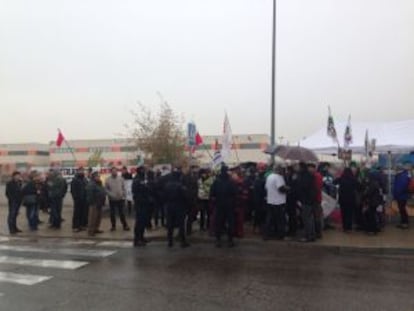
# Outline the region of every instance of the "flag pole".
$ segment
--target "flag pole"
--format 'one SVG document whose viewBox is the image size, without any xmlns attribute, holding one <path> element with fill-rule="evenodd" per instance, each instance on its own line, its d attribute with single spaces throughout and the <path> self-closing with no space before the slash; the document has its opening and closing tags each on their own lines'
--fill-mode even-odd
<svg viewBox="0 0 414 311">
<path fill-rule="evenodd" d="M 203 142 L 202 146 L 203 148 L 207 153 L 211 159 L 212 161 L 214 159 L 210 152 L 207 148 Z"/>
<path fill-rule="evenodd" d="M 235 138 L 234 140 L 233 132 L 230 122 L 228 118 L 227 110 L 226 112 L 225 110 L 225 114 L 227 118 L 228 122 L 228 126 L 229 126 L 232 138 L 232 142 L 235 147 L 236 147 Z M 238 148 L 234 148 L 237 162 L 239 163 L 237 164 L 240 164 L 240 160 L 237 149 Z"/>
<path fill-rule="evenodd" d="M 240 164 L 240 160 L 237 149 L 237 144 L 236 144 L 234 136 L 232 134 L 233 138 L 233 145 L 235 146 L 234 151 L 235 149 L 236 158 L 238 162 L 238 164 Z"/>
</svg>

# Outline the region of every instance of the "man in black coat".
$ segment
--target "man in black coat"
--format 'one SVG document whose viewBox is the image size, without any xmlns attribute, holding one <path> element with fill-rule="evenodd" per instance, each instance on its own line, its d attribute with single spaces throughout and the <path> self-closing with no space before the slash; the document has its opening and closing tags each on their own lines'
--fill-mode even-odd
<svg viewBox="0 0 414 311">
<path fill-rule="evenodd" d="M 10 234 L 16 234 L 22 232 L 22 231 L 18 229 L 17 224 L 17 218 L 22 201 L 22 183 L 21 174 L 18 172 L 14 172 L 12 176 L 12 180 L 7 183 L 6 188 L 6 196 L 8 200 L 9 209 L 8 220 L 8 225 Z"/>
<path fill-rule="evenodd" d="M 221 237 L 227 225 L 228 245 L 230 247 L 234 247 L 233 237 L 235 225 L 235 205 L 237 189 L 228 172 L 227 166 L 222 166 L 220 174 L 213 183 L 210 193 L 210 199 L 213 200 L 215 207 L 215 215 L 216 237 L 216 246 L 221 248 Z"/>
<path fill-rule="evenodd" d="M 197 211 L 198 186 L 198 172 L 192 167 L 189 171 L 182 176 L 182 181 L 184 186 L 186 190 L 186 196 L 187 196 L 186 200 L 187 204 L 186 211 L 187 216 L 186 223 L 186 231 L 187 235 L 192 235 L 192 225 L 196 217 Z"/>
<path fill-rule="evenodd" d="M 145 246 L 148 241 L 144 237 L 145 230 L 150 219 L 151 197 L 152 197 L 151 190 L 147 182 L 145 168 L 140 166 L 137 170 L 137 173 L 132 185 L 132 190 L 135 206 L 136 213 L 135 222 L 134 246 L 137 247 Z"/>
<path fill-rule="evenodd" d="M 181 181 L 180 180 L 181 175 L 179 171 L 175 170 L 171 175 L 170 179 L 167 182 L 164 189 L 164 195 L 166 206 L 167 216 L 168 238 L 168 246 L 171 247 L 173 246 L 173 240 L 174 228 L 177 227 L 179 228 L 179 238 L 181 243 L 181 247 L 185 248 L 189 246 L 186 240 L 185 229 L 186 205 L 186 190 Z"/>
<path fill-rule="evenodd" d="M 83 168 L 79 168 L 76 175 L 72 181 L 71 186 L 71 192 L 74 204 L 74 211 L 73 216 L 72 227 L 75 232 L 79 232 L 87 227 L 88 223 L 88 211 L 87 194 L 86 189 L 88 182 L 85 176 L 85 172 Z"/>
<path fill-rule="evenodd" d="M 301 240 L 301 242 L 314 242 L 316 239 L 315 225 L 314 210 L 317 203 L 317 192 L 315 178 L 310 172 L 306 164 L 304 163 L 299 163 L 300 169 L 297 182 L 297 204 L 301 210 L 301 214 L 304 227 L 304 236 Z"/>
</svg>

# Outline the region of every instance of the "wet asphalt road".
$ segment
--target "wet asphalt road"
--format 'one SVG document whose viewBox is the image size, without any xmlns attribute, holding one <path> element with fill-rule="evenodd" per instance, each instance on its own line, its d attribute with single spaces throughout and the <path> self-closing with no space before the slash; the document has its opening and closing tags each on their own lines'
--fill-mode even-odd
<svg viewBox="0 0 414 311">
<path fill-rule="evenodd" d="M 294 247 L 276 242 L 241 243 L 236 249 L 217 249 L 209 244 L 198 244 L 184 250 L 178 248 L 168 249 L 165 244 L 156 242 L 143 249 L 117 249 L 114 255 L 104 258 L 89 258 L 89 265 L 74 271 L 58 270 L 8 265 L 0 265 L 0 270 L 20 273 L 47 274 L 54 276 L 51 280 L 32 286 L 0 283 L 0 311 L 60 311 L 150 310 L 154 311 L 177 310 L 227 310 L 304 310 L 308 311 L 339 310 L 387 310 L 414 311 L 414 256 L 381 256 L 365 254 L 340 254 L 328 249 L 298 246 Z M 56 254 L 53 258 L 85 260 L 82 256 L 71 256 Z M 34 258 L 45 258 L 45 254 L 20 253 L 19 255 Z M 0 250 L 0 256 L 16 254 L 11 250 Z M 95 249 L 95 246 L 79 246 L 79 249 Z M 46 245 L 56 249 L 64 246 Z M 39 241 L 35 247 L 45 247 Z"/>
</svg>

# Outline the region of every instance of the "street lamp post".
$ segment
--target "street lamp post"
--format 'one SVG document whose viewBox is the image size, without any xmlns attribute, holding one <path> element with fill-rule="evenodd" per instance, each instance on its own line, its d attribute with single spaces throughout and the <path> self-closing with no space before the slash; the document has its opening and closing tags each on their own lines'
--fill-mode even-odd
<svg viewBox="0 0 414 311">
<path fill-rule="evenodd" d="M 272 82 L 271 89 L 271 146 L 274 146 L 276 143 L 275 117 L 276 99 L 276 0 L 273 0 L 273 19 L 272 42 Z M 271 160 L 272 164 L 276 163 L 275 162 L 275 155 L 272 155 Z"/>
</svg>

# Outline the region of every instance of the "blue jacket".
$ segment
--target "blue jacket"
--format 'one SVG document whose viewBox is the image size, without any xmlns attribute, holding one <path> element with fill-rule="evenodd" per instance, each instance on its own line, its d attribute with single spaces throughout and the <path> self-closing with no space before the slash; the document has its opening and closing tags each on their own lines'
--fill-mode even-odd
<svg viewBox="0 0 414 311">
<path fill-rule="evenodd" d="M 395 200 L 408 200 L 410 196 L 409 191 L 410 177 L 408 171 L 404 171 L 399 173 L 395 176 L 395 178 L 393 194 Z"/>
</svg>

